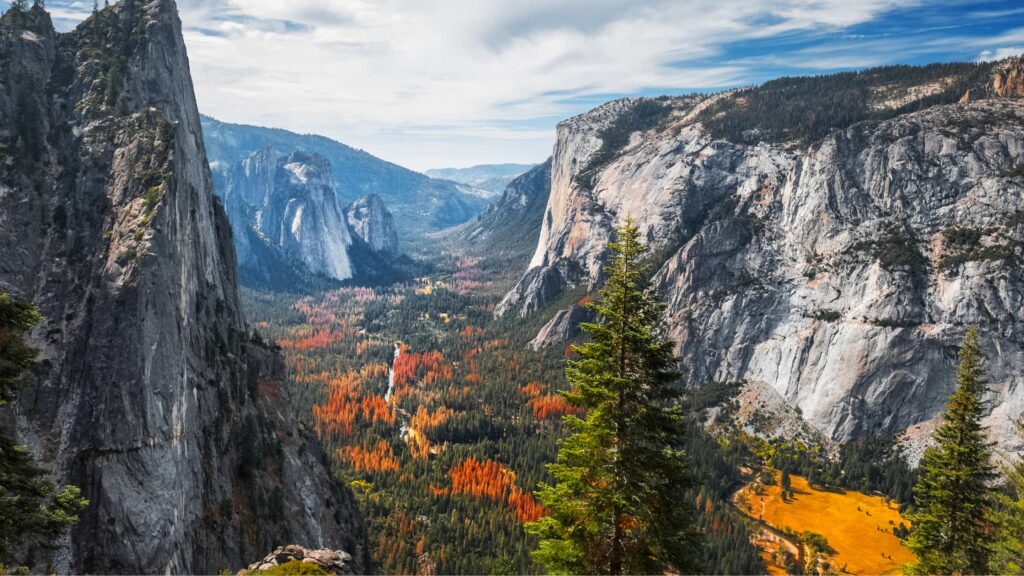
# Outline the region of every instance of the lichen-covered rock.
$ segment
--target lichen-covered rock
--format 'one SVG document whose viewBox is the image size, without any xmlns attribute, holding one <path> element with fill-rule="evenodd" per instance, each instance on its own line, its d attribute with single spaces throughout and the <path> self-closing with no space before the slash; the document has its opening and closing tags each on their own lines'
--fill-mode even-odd
<svg viewBox="0 0 1024 576">
<path fill-rule="evenodd" d="M 246 560 L 282 541 L 345 548 L 356 556 L 352 563 L 359 572 L 366 567 L 365 533 L 352 495 L 331 480 L 324 455 L 295 423 L 281 384 L 285 371 L 279 354 L 251 338 L 239 306 L 230 226 L 214 197 L 177 9 L 173 0 L 124 0 L 87 19 L 74 33 L 56 34 L 41 8 L 32 8 L 31 31 L 18 26 L 0 26 L 0 289 L 36 301 L 46 319 L 32 335 L 42 360 L 34 381 L 6 411 L 16 422 L 19 436 L 61 481 L 79 485 L 90 503 L 51 565 L 39 557 L 39 568 L 71 573 L 213 573 Z"/>
<path fill-rule="evenodd" d="M 939 414 L 953 386 L 957 346 L 969 324 L 980 326 L 992 386 L 990 427 L 1004 447 L 1021 448 L 1010 422 L 1024 411 L 1024 328 L 1019 315 L 1024 299 L 1024 101 L 982 95 L 990 80 L 981 79 L 974 94 L 958 104 L 963 92 L 944 95 L 947 103 L 916 111 L 912 98 L 938 98 L 936 90 L 957 84 L 942 79 L 894 94 L 888 85 L 875 88 L 902 106 L 863 114 L 882 118 L 853 123 L 809 140 L 759 138 L 759 129 L 728 124 L 751 101 L 739 93 L 661 100 L 667 111 L 656 124 L 636 131 L 629 123 L 640 100 L 617 101 L 560 124 L 553 158 L 551 194 L 539 243 L 529 270 L 496 310 L 500 314 L 529 314 L 548 306 L 569 287 L 594 287 L 600 282 L 606 244 L 615 226 L 632 216 L 652 249 L 655 284 L 667 303 L 666 322 L 691 383 L 743 381 L 771 387 L 820 432 L 833 439 L 900 433 Z M 710 120 L 742 133 L 745 144 L 711 136 L 704 111 L 732 101 Z M 992 67 L 1005 95 L 1015 76 L 1016 60 Z M 770 118 L 761 123 L 777 129 L 779 120 Z"/>
<path fill-rule="evenodd" d="M 319 549 L 310 549 L 297 545 L 285 545 L 277 548 L 263 559 L 250 565 L 245 569 L 238 572 L 239 576 L 255 570 L 263 571 L 292 562 L 306 562 L 312 564 L 328 573 L 338 576 L 348 575 L 356 573 L 353 568 L 353 557 L 348 553 L 341 550 Z"/>
</svg>

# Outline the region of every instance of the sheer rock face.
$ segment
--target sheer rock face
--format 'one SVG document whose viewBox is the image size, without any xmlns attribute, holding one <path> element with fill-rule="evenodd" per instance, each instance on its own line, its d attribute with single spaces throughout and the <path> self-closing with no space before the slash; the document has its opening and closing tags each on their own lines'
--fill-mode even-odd
<svg viewBox="0 0 1024 576">
<path fill-rule="evenodd" d="M 374 193 L 360 198 L 346 209 L 346 219 L 352 233 L 361 239 L 373 252 L 392 255 L 398 254 L 398 236 L 393 217 L 384 204 L 383 200 Z"/>
<path fill-rule="evenodd" d="M 605 131 L 637 101 L 617 101 L 560 124 L 553 159 L 550 196 L 539 244 L 529 270 L 496 310 L 501 314 L 529 314 L 548 305 L 569 286 L 599 284 L 608 237 L 630 215 L 653 250 L 656 286 L 668 304 L 667 326 L 691 382 L 740 381 L 772 387 L 814 427 L 832 439 L 898 433 L 939 414 L 953 386 L 957 347 L 969 324 L 981 327 L 990 372 L 993 434 L 1007 447 L 1021 448 L 1009 422 L 1024 412 L 1024 335 L 1019 313 L 1024 302 L 1023 246 L 1024 238 L 1024 100 L 992 97 L 904 112 L 889 119 L 857 123 L 811 142 L 737 144 L 713 137 L 698 120 L 702 111 L 732 94 L 668 100 L 671 113 L 654 128 L 632 133 L 621 149 L 595 165 Z M 997 69 L 1004 95 L 1013 95 L 1014 69 L 1010 63 Z"/>
<path fill-rule="evenodd" d="M 223 193 L 226 178 L 235 165 L 260 149 L 271 147 L 285 154 L 300 150 L 315 153 L 328 158 L 332 165 L 336 193 L 340 205 L 345 206 L 369 194 L 378 194 L 394 214 L 397 228 L 403 240 L 421 240 L 424 235 L 464 223 L 474 217 L 487 207 L 487 199 L 474 194 L 471 188 L 454 182 L 434 179 L 375 157 L 364 151 L 316 135 L 302 135 L 281 130 L 224 123 L 204 116 L 202 120 L 209 158 L 212 163 L 217 193 Z"/>
<path fill-rule="evenodd" d="M 1005 98 L 1020 98 L 1024 97 L 1024 57 L 1020 56 L 1010 59 L 1002 63 L 995 71 L 992 83 L 992 90 L 995 95 Z"/>
<path fill-rule="evenodd" d="M 57 571 L 83 573 L 208 573 L 239 566 L 283 541 L 352 551 L 356 572 L 366 569 L 365 537 L 353 496 L 331 482 L 323 455 L 295 425 L 282 386 L 283 366 L 279 355 L 250 339 L 239 307 L 230 230 L 224 213 L 214 198 L 180 25 L 173 0 L 124 0 L 66 34 L 56 34 L 42 10 L 33 9 L 32 27 L 0 30 L 0 289 L 37 301 L 46 319 L 33 334 L 43 361 L 36 378 L 11 408 L 21 436 L 62 481 L 79 485 L 91 503 L 55 561 Z"/>
<path fill-rule="evenodd" d="M 237 236 L 238 265 L 244 272 L 266 270 L 276 261 L 286 269 L 299 268 L 304 273 L 341 281 L 353 278 L 353 267 L 347 251 L 353 240 L 335 195 L 329 160 L 319 155 L 299 151 L 282 157 L 273 149 L 267 148 L 256 152 L 238 164 L 231 173 L 224 196 L 228 217 Z"/>
</svg>

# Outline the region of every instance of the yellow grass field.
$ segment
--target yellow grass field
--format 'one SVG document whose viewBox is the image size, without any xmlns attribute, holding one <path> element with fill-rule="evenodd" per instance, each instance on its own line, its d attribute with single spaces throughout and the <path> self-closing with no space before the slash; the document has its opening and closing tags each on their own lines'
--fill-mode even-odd
<svg viewBox="0 0 1024 576">
<path fill-rule="evenodd" d="M 821 491 L 811 488 L 803 477 L 791 476 L 791 485 L 794 495 L 784 502 L 781 496 L 781 486 L 760 486 L 762 495 L 757 494 L 755 482 L 743 488 L 734 499 L 739 508 L 755 519 L 761 520 L 781 532 L 788 528 L 795 532 L 811 531 L 824 536 L 835 553 L 832 557 L 831 564 L 835 573 L 887 575 L 900 573 L 903 565 L 914 561 L 915 557 L 893 533 L 893 529 L 902 522 L 909 526 L 910 522 L 901 516 L 895 503 L 887 505 L 882 497 L 870 496 L 855 491 L 837 492 Z M 761 538 L 758 543 L 763 546 L 771 545 L 771 538 Z"/>
</svg>

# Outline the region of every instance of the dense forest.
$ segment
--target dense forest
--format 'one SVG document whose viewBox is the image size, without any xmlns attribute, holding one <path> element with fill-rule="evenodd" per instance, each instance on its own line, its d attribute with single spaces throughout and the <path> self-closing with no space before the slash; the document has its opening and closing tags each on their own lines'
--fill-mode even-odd
<svg viewBox="0 0 1024 576">
<path fill-rule="evenodd" d="M 388 573 L 541 573 L 529 555 L 537 543 L 522 527 L 545 512 L 532 493 L 540 481 L 549 481 L 545 466 L 554 460 L 558 439 L 564 436 L 562 416 L 580 413 L 559 392 L 566 389 L 564 370 L 569 348 L 530 351 L 524 344 L 537 330 L 531 322 L 493 320 L 492 311 L 508 280 L 496 273 L 496 263 L 462 255 L 442 258 L 437 274 L 385 288 L 351 287 L 304 296 L 243 290 L 250 319 L 263 339 L 278 344 L 289 369 L 288 390 L 297 416 L 316 432 L 331 455 L 337 476 L 355 490 L 367 518 L 377 570 Z M 750 541 L 749 522 L 728 504 L 730 492 L 744 483 L 739 467 L 757 456 L 740 444 L 726 450 L 694 420 L 690 420 L 685 445 L 695 464 L 699 486 L 679 499 L 699 512 L 697 526 L 705 535 L 703 561 L 709 573 L 742 574 L 764 571 L 764 564 Z"/>
</svg>

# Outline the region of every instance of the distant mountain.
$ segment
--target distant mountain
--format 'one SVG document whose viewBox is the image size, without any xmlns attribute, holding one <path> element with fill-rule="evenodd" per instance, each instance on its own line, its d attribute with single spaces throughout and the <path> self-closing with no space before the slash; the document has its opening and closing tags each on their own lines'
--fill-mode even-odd
<svg viewBox="0 0 1024 576">
<path fill-rule="evenodd" d="M 395 275 L 399 240 L 391 215 L 378 195 L 363 196 L 347 207 L 342 206 L 336 195 L 330 160 L 321 155 L 302 151 L 285 154 L 268 147 L 254 152 L 231 169 L 223 185 L 223 201 L 234 234 L 240 281 L 245 285 L 299 290 L 317 279 L 331 281 L 362 280 Z"/>
<path fill-rule="evenodd" d="M 480 165 L 467 168 L 448 168 L 427 170 L 425 174 L 432 178 L 451 181 L 470 186 L 489 198 L 502 194 L 507 186 L 515 179 L 535 167 L 535 165 L 513 164 L 498 164 Z"/>
<path fill-rule="evenodd" d="M 368 194 L 376 194 L 392 209 L 399 235 L 405 238 L 416 238 L 427 232 L 443 229 L 466 222 L 481 212 L 487 206 L 487 200 L 450 181 L 437 180 L 378 158 L 368 153 L 321 136 L 301 135 L 283 130 L 225 123 L 203 115 L 201 119 L 206 148 L 214 178 L 215 189 L 222 195 L 229 174 L 233 167 L 256 151 L 270 147 L 285 155 L 298 151 L 316 153 L 326 158 L 332 166 L 337 198 L 340 205 L 349 204 Z"/>
<path fill-rule="evenodd" d="M 551 161 L 550 159 L 516 178 L 508 184 L 500 198 L 482 214 L 475 219 L 453 230 L 453 237 L 465 246 L 470 247 L 476 252 L 490 256 L 499 256 L 512 262 L 521 261 L 524 266 L 535 249 L 540 237 L 542 223 L 550 192 L 551 176 Z"/>
</svg>

